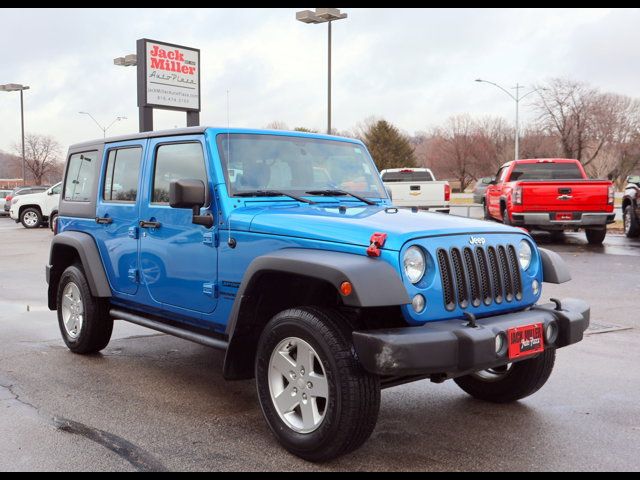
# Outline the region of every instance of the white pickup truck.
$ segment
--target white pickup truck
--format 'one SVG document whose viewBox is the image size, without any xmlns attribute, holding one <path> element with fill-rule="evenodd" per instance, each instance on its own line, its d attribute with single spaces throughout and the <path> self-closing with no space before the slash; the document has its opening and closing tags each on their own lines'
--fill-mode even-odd
<svg viewBox="0 0 640 480">
<path fill-rule="evenodd" d="M 450 212 L 450 184 L 446 181 L 436 181 L 432 171 L 427 168 L 397 168 L 381 170 L 382 179 L 391 194 L 393 205 L 399 207 L 415 207 L 422 209 L 446 213 Z"/>
<path fill-rule="evenodd" d="M 29 229 L 39 227 L 42 223 L 47 222 L 53 226 L 57 213 L 61 190 L 61 182 L 42 192 L 12 197 L 10 211 L 10 217 L 18 223 L 21 222 L 24 227 Z"/>
</svg>

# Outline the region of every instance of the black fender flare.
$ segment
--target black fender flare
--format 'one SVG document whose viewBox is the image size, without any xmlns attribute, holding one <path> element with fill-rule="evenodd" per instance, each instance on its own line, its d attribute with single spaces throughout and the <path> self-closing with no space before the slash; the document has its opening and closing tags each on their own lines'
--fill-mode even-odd
<svg viewBox="0 0 640 480">
<path fill-rule="evenodd" d="M 49 263 L 46 269 L 48 288 L 48 305 L 51 310 L 56 309 L 57 286 L 61 275 L 69 263 L 63 260 L 69 249 L 75 250 L 84 270 L 92 295 L 96 297 L 111 297 L 112 293 L 97 246 L 93 237 L 86 233 L 75 231 L 65 231 L 54 236 L 51 242 Z"/>
<path fill-rule="evenodd" d="M 241 370 L 248 373 L 250 365 L 237 366 L 233 364 L 241 357 L 250 356 L 255 352 L 246 352 L 246 345 L 242 335 L 233 335 L 253 320 L 252 314 L 257 286 L 263 273 L 280 272 L 313 278 L 329 283 L 339 291 L 342 282 L 349 281 L 352 285 L 352 293 L 348 296 L 342 296 L 343 305 L 355 307 L 374 307 L 408 305 L 411 301 L 398 273 L 391 265 L 379 259 L 361 255 L 339 252 L 292 248 L 287 248 L 255 258 L 246 270 L 234 302 L 228 321 L 226 333 L 229 339 L 229 346 L 226 353 L 224 369 L 226 378 L 246 378 L 245 374 L 240 377 L 235 372 Z"/>
<path fill-rule="evenodd" d="M 543 282 L 550 283 L 559 284 L 567 282 L 571 280 L 571 275 L 567 265 L 560 255 L 553 251 L 542 248 L 538 248 L 541 259 L 543 271 Z"/>
</svg>

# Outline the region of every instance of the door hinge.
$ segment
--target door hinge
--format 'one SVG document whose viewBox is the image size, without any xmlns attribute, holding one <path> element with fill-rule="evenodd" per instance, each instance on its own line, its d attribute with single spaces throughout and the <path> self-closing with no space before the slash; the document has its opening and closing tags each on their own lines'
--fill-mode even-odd
<svg viewBox="0 0 640 480">
<path fill-rule="evenodd" d="M 207 245 L 211 245 L 215 247 L 219 247 L 219 237 L 217 232 L 208 232 L 203 234 L 203 244 Z"/>
<path fill-rule="evenodd" d="M 138 228 L 137 226 L 133 226 L 128 228 L 128 237 L 133 239 L 137 239 L 138 237 Z"/>
<path fill-rule="evenodd" d="M 138 269 L 132 268 L 128 270 L 128 277 L 131 281 L 135 283 L 139 283 L 139 274 Z"/>
<path fill-rule="evenodd" d="M 219 291 L 217 282 L 213 282 L 209 283 L 204 283 L 203 286 L 203 294 L 210 296 L 214 298 L 218 298 L 218 293 Z"/>
</svg>

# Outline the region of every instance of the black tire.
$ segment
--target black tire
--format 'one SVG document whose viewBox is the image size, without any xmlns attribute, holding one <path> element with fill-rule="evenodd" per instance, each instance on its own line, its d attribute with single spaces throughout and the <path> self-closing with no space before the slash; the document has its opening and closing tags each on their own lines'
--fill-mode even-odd
<svg viewBox="0 0 640 480">
<path fill-rule="evenodd" d="M 564 230 L 551 230 L 550 232 L 551 240 L 555 242 L 559 242 L 563 241 L 565 237 L 565 233 Z"/>
<path fill-rule="evenodd" d="M 487 220 L 492 220 L 492 218 L 489 212 L 488 207 L 487 201 L 484 198 L 482 202 L 483 207 L 483 211 L 484 219 Z"/>
<path fill-rule="evenodd" d="M 509 216 L 508 210 L 505 208 L 503 208 L 502 213 L 503 224 L 511 226 L 512 224 L 512 222 Z"/>
<path fill-rule="evenodd" d="M 605 238 L 607 231 L 605 227 L 601 229 L 586 229 L 585 231 L 587 240 L 589 244 L 596 245 L 601 245 Z"/>
<path fill-rule="evenodd" d="M 58 217 L 58 214 L 56 213 L 52 213 L 49 217 L 48 221 L 49 227 L 52 232 L 55 232 L 55 225 L 57 221 Z"/>
<path fill-rule="evenodd" d="M 57 310 L 59 326 L 64 342 L 72 352 L 80 354 L 89 354 L 98 352 L 106 347 L 111 337 L 113 325 L 113 320 L 108 313 L 108 303 L 103 299 L 93 297 L 84 273 L 81 267 L 77 265 L 73 265 L 66 268 L 60 279 L 57 295 Z M 82 306 L 82 323 L 75 336 L 68 332 L 65 326 L 63 315 L 63 295 L 67 286 L 72 283 L 76 285 L 79 293 L 79 299 Z"/>
<path fill-rule="evenodd" d="M 624 210 L 623 215 L 624 230 L 625 234 L 628 238 L 634 238 L 640 236 L 640 225 L 636 216 L 635 211 L 632 205 L 627 205 Z"/>
<path fill-rule="evenodd" d="M 272 318 L 261 334 L 256 355 L 255 372 L 258 395 L 265 420 L 275 436 L 288 451 L 304 459 L 315 462 L 328 460 L 355 450 L 365 442 L 373 431 L 377 420 L 380 402 L 380 383 L 378 377 L 365 371 L 355 356 L 349 323 L 339 312 L 315 307 L 303 307 L 283 311 Z M 271 397 L 268 374 L 271 355 L 281 341 L 290 337 L 301 339 L 311 345 L 317 353 L 326 374 L 328 397 L 324 406 L 324 417 L 314 431 L 307 433 L 299 433 L 282 420 Z"/>
<path fill-rule="evenodd" d="M 24 227 L 28 229 L 37 228 L 41 225 L 42 221 L 42 215 L 39 209 L 30 207 L 23 210 L 20 214 L 20 221 Z"/>
<path fill-rule="evenodd" d="M 454 378 L 455 383 L 464 391 L 475 398 L 494 403 L 507 403 L 519 400 L 533 394 L 545 384 L 553 369 L 555 358 L 555 349 L 548 349 L 537 357 L 515 363 L 503 374 L 492 380 L 487 380 L 480 378 L 475 374 Z"/>
</svg>

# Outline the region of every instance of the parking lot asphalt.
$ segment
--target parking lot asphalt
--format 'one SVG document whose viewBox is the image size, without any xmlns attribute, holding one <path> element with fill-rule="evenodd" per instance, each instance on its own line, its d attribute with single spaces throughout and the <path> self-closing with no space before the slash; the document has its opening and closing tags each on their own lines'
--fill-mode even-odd
<svg viewBox="0 0 640 480">
<path fill-rule="evenodd" d="M 438 386 L 426 380 L 384 390 L 378 424 L 369 441 L 354 453 L 325 464 L 310 464 L 289 454 L 278 445 L 263 421 L 253 381 L 225 382 L 222 377 L 223 353 L 123 322 L 116 322 L 111 343 L 100 355 L 82 356 L 69 353 L 60 337 L 55 313 L 46 308 L 45 266 L 52 234 L 48 229 L 28 230 L 6 218 L 0 218 L 0 470 L 305 470 L 640 470 L 640 314 L 640 242 L 609 235 L 603 247 L 588 246 L 582 233 L 568 234 L 561 244 L 553 244 L 545 234 L 535 235 L 539 243 L 560 253 L 570 266 L 574 280 L 564 285 L 544 285 L 544 298 L 575 296 L 592 303 L 592 328 L 581 343 L 558 351 L 555 369 L 548 383 L 533 396 L 510 405 L 493 405 L 471 399 L 450 380 Z"/>
</svg>

